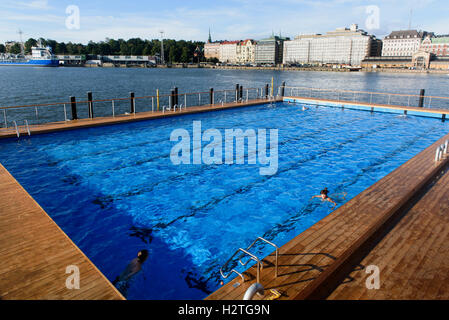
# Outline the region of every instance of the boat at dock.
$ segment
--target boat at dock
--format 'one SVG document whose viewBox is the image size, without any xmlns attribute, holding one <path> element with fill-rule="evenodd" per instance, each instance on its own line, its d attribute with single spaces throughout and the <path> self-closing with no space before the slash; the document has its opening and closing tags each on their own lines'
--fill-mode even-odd
<svg viewBox="0 0 449 320">
<path fill-rule="evenodd" d="M 52 52 L 51 47 L 44 47 L 40 45 L 32 47 L 32 51 L 30 57 L 23 54 L 0 54 L 0 66 L 22 66 L 45 67 L 55 67 L 59 66 L 59 61 L 56 57 Z"/>
</svg>

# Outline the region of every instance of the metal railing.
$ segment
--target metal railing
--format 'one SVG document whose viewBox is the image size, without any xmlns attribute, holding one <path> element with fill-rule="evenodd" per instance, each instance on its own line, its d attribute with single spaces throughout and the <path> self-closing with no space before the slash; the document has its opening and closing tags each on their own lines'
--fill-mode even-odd
<svg viewBox="0 0 449 320">
<path fill-rule="evenodd" d="M 0 117 L 3 116 L 3 121 L 0 121 L 0 128 L 7 129 L 14 126 L 14 120 L 17 123 L 23 123 L 27 119 L 27 128 L 33 125 L 37 125 L 52 122 L 65 122 L 73 120 L 100 117 L 112 117 L 128 115 L 143 112 L 180 112 L 190 107 L 223 105 L 228 103 L 243 102 L 258 99 L 266 99 L 265 88 L 239 88 L 238 91 L 235 89 L 172 94 L 159 94 L 147 96 L 134 97 L 132 93 L 131 97 L 120 98 L 73 101 L 40 104 L 36 104 L 9 106 L 0 106 Z"/>
<path fill-rule="evenodd" d="M 439 162 L 440 161 L 447 155 L 448 151 L 449 140 L 446 140 L 444 144 L 442 144 L 436 148 L 435 158 L 435 162 Z"/>
<path fill-rule="evenodd" d="M 261 237 L 258 237 L 257 239 L 253 241 L 253 243 L 249 246 L 248 246 L 246 250 L 249 251 L 256 243 L 261 241 L 266 243 L 274 247 L 275 249 L 275 277 L 279 276 L 278 275 L 278 263 L 279 247 L 273 243 Z M 241 263 L 241 258 L 240 261 Z"/>
<path fill-rule="evenodd" d="M 432 96 L 428 95 L 388 93 L 382 92 L 356 91 L 335 89 L 313 88 L 307 87 L 285 86 L 285 96 L 298 97 L 312 98 L 345 102 L 350 102 L 374 104 L 389 105 L 405 107 L 420 107 L 438 109 L 449 109 L 449 97 Z"/>
<path fill-rule="evenodd" d="M 252 260 L 256 261 L 257 265 L 256 266 L 257 274 L 256 272 L 256 277 L 258 284 L 260 281 L 260 272 L 262 268 L 263 270 L 263 266 L 260 261 L 257 257 L 246 250 L 242 248 L 239 248 L 226 262 L 220 269 L 220 273 L 223 278 L 228 278 L 232 273 L 236 273 L 241 276 L 243 282 L 245 281 L 244 276 L 234 269 L 231 270 L 228 274 L 224 274 L 223 269 L 225 269 L 230 262 L 233 261 L 234 257 L 238 254 L 242 252 L 244 255 L 248 255 L 250 258 L 246 263 L 242 263 L 240 257 L 239 261 L 242 266 L 245 266 L 248 262 Z"/>
<path fill-rule="evenodd" d="M 226 275 L 223 270 L 227 267 L 230 262 L 233 261 L 236 255 L 240 254 L 238 261 L 240 265 L 245 266 L 251 261 L 256 261 L 257 265 L 256 266 L 256 271 L 257 273 L 256 278 L 256 282 L 260 284 L 260 273 L 263 269 L 263 265 L 261 261 L 258 257 L 248 251 L 257 243 L 261 241 L 267 243 L 275 248 L 275 277 L 279 276 L 278 275 L 278 263 L 279 247 L 273 243 L 261 237 L 259 237 L 250 244 L 246 249 L 240 248 L 234 252 L 234 253 L 223 265 L 220 269 L 220 273 L 224 279 L 228 278 L 232 273 L 236 273 L 241 277 L 243 282 L 245 281 L 243 275 L 233 268 Z M 249 256 L 249 259 L 245 262 L 241 261 L 245 256 Z"/>
</svg>

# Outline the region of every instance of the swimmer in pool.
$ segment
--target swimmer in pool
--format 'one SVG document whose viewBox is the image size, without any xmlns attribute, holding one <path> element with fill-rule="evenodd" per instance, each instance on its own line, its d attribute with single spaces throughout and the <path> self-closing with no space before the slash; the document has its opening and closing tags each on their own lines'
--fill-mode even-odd
<svg viewBox="0 0 449 320">
<path fill-rule="evenodd" d="M 132 278 L 142 269 L 142 265 L 148 257 L 148 250 L 145 249 L 138 252 L 137 257 L 132 260 L 128 265 L 124 271 L 112 282 L 117 288 L 125 297 L 130 284 L 129 283 Z"/>
<path fill-rule="evenodd" d="M 321 198 L 323 202 L 324 201 L 327 201 L 332 203 L 335 205 L 331 208 L 334 209 L 336 207 L 337 203 L 332 200 L 328 195 L 329 192 L 326 186 L 322 191 L 321 189 L 320 195 L 311 196 L 313 197 L 310 199 L 317 198 Z"/>
<path fill-rule="evenodd" d="M 303 106 L 302 108 L 302 112 L 303 111 L 307 110 L 310 109 L 305 106 Z"/>
</svg>

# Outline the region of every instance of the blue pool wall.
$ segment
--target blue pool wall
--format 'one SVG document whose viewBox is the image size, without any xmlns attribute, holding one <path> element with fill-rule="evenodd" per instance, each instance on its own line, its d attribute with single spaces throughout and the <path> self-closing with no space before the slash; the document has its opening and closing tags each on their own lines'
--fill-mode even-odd
<svg viewBox="0 0 449 320">
<path fill-rule="evenodd" d="M 373 112 L 381 112 L 395 114 L 404 114 L 404 109 L 394 109 L 394 107 L 389 108 L 385 108 L 377 106 L 368 106 L 342 102 L 340 103 L 318 100 L 313 100 L 297 98 L 284 98 L 283 102 L 290 102 L 303 104 L 308 105 L 327 106 L 325 107 L 341 108 L 366 111 Z M 407 115 L 409 115 L 432 118 L 442 119 L 443 114 L 439 113 L 429 112 L 423 111 L 407 110 Z"/>
</svg>

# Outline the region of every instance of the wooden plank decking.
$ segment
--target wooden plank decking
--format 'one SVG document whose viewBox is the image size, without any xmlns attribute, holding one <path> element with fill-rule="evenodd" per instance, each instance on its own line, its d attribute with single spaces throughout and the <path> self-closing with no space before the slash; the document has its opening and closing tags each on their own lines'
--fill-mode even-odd
<svg viewBox="0 0 449 320">
<path fill-rule="evenodd" d="M 44 211 L 0 163 L 0 300 L 19 299 L 78 299 L 125 299 L 105 277 Z M 66 278 L 71 275 L 66 273 L 66 268 L 70 265 L 78 266 L 80 273 L 80 289 L 66 289 Z"/>
<path fill-rule="evenodd" d="M 406 212 L 404 216 L 391 230 L 368 254 L 350 274 L 348 278 L 331 293 L 327 299 L 449 299 L 449 171 L 446 171 L 426 193 Z M 368 265 L 374 265 L 379 268 L 380 289 L 368 289 L 365 284 L 366 280 L 370 274 L 365 273 Z"/>
<path fill-rule="evenodd" d="M 269 102 L 267 99 L 254 99 L 247 102 L 232 103 L 198 106 L 194 106 L 174 112 L 175 111 L 168 111 L 164 112 L 160 111 L 148 112 L 141 112 L 125 115 L 118 115 L 114 117 L 96 117 L 92 119 L 81 119 L 68 121 L 56 122 L 30 126 L 31 135 L 45 133 L 90 127 L 115 124 L 161 118 L 177 116 L 188 114 L 200 113 L 213 111 L 251 106 L 257 105 Z M 17 137 L 15 128 L 10 128 L 6 129 L 0 129 L 0 138 L 6 138 Z M 25 126 L 20 126 L 19 129 L 20 134 L 25 136 L 28 134 Z M 275 101 L 282 101 L 282 99 L 275 99 Z"/>
<path fill-rule="evenodd" d="M 274 278 L 274 252 L 264 259 L 264 266 L 260 281 L 265 288 L 265 293 L 269 295 L 269 289 L 274 288 L 282 293 L 281 299 L 322 299 L 327 297 L 346 277 L 353 268 L 353 263 L 364 251 L 367 244 L 373 243 L 380 232 L 388 228 L 392 221 L 397 218 L 403 207 L 425 186 L 439 173 L 449 160 L 447 159 L 434 164 L 435 149 L 449 138 L 447 135 L 397 169 L 317 223 L 280 248 L 279 255 L 279 276 Z M 255 280 L 255 268 L 252 267 L 244 273 L 247 281 L 235 288 L 236 283 L 242 281 L 238 277 L 228 283 L 206 298 L 211 300 L 220 299 L 242 299 L 245 291 Z M 434 266 L 430 260 L 426 260 L 428 269 L 436 267 L 443 271 L 440 259 L 448 258 L 440 256 Z M 416 269 L 422 260 L 416 259 L 407 262 Z M 430 290 L 427 295 L 422 296 L 429 299 L 441 297 Z M 391 281 L 391 286 L 403 284 L 401 277 Z M 421 257 L 426 255 L 426 250 L 421 250 Z M 418 271 L 425 274 L 425 269 Z M 443 205 L 440 210 L 446 210 Z M 344 294 L 343 286 L 340 290 Z M 255 299 L 261 299 L 256 295 Z"/>
<path fill-rule="evenodd" d="M 279 276 L 274 279 L 274 253 L 265 258 L 261 281 L 266 289 L 277 288 L 282 294 L 282 299 L 332 298 L 340 298 L 347 294 L 342 281 L 353 268 L 353 260 L 358 257 L 366 244 L 372 243 L 379 232 L 388 228 L 393 220 L 403 211 L 403 207 L 447 164 L 447 159 L 434 165 L 435 148 L 447 139 L 449 135 L 437 142 L 304 232 L 281 248 L 279 259 Z M 7 261 L 0 268 L 0 299 L 123 299 L 121 295 L 4 168 L 0 164 L 0 261 Z M 267 102 L 267 100 L 253 100 L 247 103 L 233 103 L 222 105 L 193 107 L 181 112 L 145 112 L 124 116 L 98 118 L 46 124 L 32 127 L 32 134 L 135 121 L 253 105 Z M 207 299 L 242 299 L 243 293 L 255 280 L 255 268 L 250 268 L 245 274 L 247 281 L 236 288 L 232 286 L 241 279 L 235 279 L 210 295 Z M 81 272 L 81 290 L 68 290 L 65 286 L 65 269 L 68 264 L 79 265 Z M 416 257 L 419 253 L 428 268 L 441 267 L 445 260 L 438 255 L 438 266 L 426 258 L 426 251 L 415 248 Z M 429 289 L 423 298 L 444 297 L 440 289 Z M 422 269 L 418 269 L 416 260 L 407 260 L 407 264 L 422 274 L 427 275 Z M 15 136 L 15 130 L 2 130 L 0 138 Z M 367 297 L 357 289 L 352 288 L 353 296 Z M 389 250 L 387 256 L 391 257 L 392 246 L 383 245 L 384 250 Z M 392 286 L 402 282 L 402 277 L 391 281 Z M 354 281 L 348 285 L 355 286 L 360 279 L 353 275 Z M 441 245 L 437 252 L 448 252 Z M 21 134 L 26 134 L 25 128 L 21 128 Z M 445 210 L 446 206 L 439 206 L 440 210 Z M 374 261 L 367 258 L 363 263 Z M 439 282 L 432 277 L 433 284 Z M 433 109 L 428 112 L 441 112 Z M 394 259 L 388 261 L 390 266 Z M 429 221 L 431 217 L 423 217 Z"/>
</svg>

